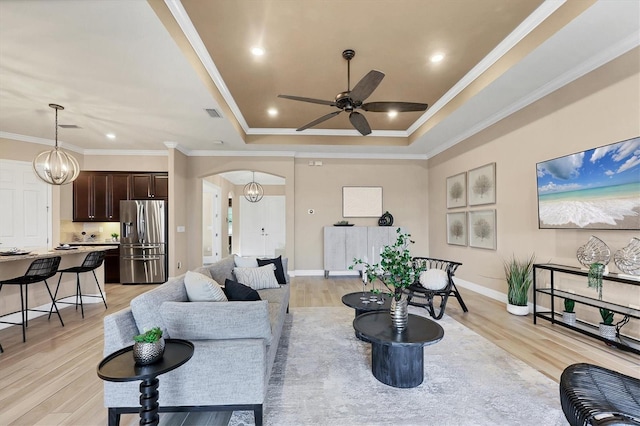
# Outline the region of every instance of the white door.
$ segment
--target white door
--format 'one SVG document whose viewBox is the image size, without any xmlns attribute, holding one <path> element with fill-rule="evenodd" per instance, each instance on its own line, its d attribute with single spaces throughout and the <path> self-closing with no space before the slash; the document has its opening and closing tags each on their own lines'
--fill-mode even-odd
<svg viewBox="0 0 640 426">
<path fill-rule="evenodd" d="M 0 239 L 0 250 L 13 247 L 26 248 L 38 248 L 49 247 L 49 242 L 51 238 L 51 220 L 49 208 L 51 197 L 51 186 L 37 178 L 31 163 L 6 160 L 0 160 Z"/>
<path fill-rule="evenodd" d="M 221 191 L 219 187 L 207 181 L 203 181 L 203 263 L 208 264 L 213 263 L 221 259 L 222 244 L 221 237 L 222 216 L 221 215 Z"/>
<path fill-rule="evenodd" d="M 285 248 L 285 196 L 265 196 L 261 201 L 254 203 L 247 201 L 244 197 L 240 197 L 239 225 L 240 243 L 238 254 L 246 256 L 274 257 L 283 253 Z"/>
</svg>

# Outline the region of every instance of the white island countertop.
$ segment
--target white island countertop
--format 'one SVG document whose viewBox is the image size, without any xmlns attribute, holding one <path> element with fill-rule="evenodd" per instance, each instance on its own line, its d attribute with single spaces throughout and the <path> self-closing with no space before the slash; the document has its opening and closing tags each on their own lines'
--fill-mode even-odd
<svg viewBox="0 0 640 426">
<path fill-rule="evenodd" d="M 40 258 L 44 258 L 58 256 L 64 256 L 81 253 L 85 253 L 110 250 L 117 248 L 117 244 L 110 245 L 106 244 L 102 245 L 92 245 L 80 246 L 67 249 L 53 249 L 48 251 L 36 250 L 24 255 L 0 255 L 0 263 L 21 260 L 34 260 Z"/>
</svg>

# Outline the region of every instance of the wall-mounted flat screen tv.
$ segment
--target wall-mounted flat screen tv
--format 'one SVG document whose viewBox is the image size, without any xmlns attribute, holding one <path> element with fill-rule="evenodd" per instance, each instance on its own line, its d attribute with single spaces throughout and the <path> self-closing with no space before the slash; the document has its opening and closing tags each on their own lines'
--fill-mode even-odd
<svg viewBox="0 0 640 426">
<path fill-rule="evenodd" d="M 640 137 L 631 139 L 546 161 L 537 163 L 537 182 L 539 229 L 595 229 L 640 230 Z"/>
</svg>

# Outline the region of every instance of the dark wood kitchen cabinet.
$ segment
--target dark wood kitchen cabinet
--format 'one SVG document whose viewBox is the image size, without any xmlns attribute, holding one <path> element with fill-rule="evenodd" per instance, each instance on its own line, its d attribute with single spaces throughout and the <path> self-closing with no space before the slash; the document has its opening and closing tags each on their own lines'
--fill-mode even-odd
<svg viewBox="0 0 640 426">
<path fill-rule="evenodd" d="M 121 200 L 144 199 L 168 199 L 168 174 L 161 172 L 136 173 L 120 172 L 82 171 L 78 177 L 73 183 L 73 222 L 119 222 L 119 205 Z"/>
<path fill-rule="evenodd" d="M 132 174 L 132 199 L 168 199 L 168 175 L 165 173 L 142 173 L 138 174 Z"/>
<path fill-rule="evenodd" d="M 111 173 L 95 172 L 81 172 L 77 179 L 73 182 L 73 205 L 74 221 L 91 221 L 102 222 L 119 221 L 119 206 L 120 196 L 127 200 L 128 188 L 128 182 L 123 183 L 123 177 L 126 182 L 127 176 L 118 176 L 115 180 Z M 127 191 L 123 193 L 122 187 Z"/>
<path fill-rule="evenodd" d="M 117 248 L 110 250 L 105 251 L 104 268 L 104 275 L 105 273 L 104 282 L 107 283 L 120 283 L 120 247 L 118 246 Z"/>
</svg>

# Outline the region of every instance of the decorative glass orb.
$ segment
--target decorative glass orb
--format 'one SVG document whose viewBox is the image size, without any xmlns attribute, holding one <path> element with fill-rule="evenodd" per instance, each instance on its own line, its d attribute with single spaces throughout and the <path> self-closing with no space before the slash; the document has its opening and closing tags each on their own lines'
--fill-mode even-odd
<svg viewBox="0 0 640 426">
<path fill-rule="evenodd" d="M 594 263 L 600 263 L 606 266 L 609 262 L 611 257 L 611 252 L 608 246 L 600 239 L 592 235 L 586 244 L 578 248 L 577 253 L 577 258 L 582 265 L 588 268 Z"/>
</svg>

